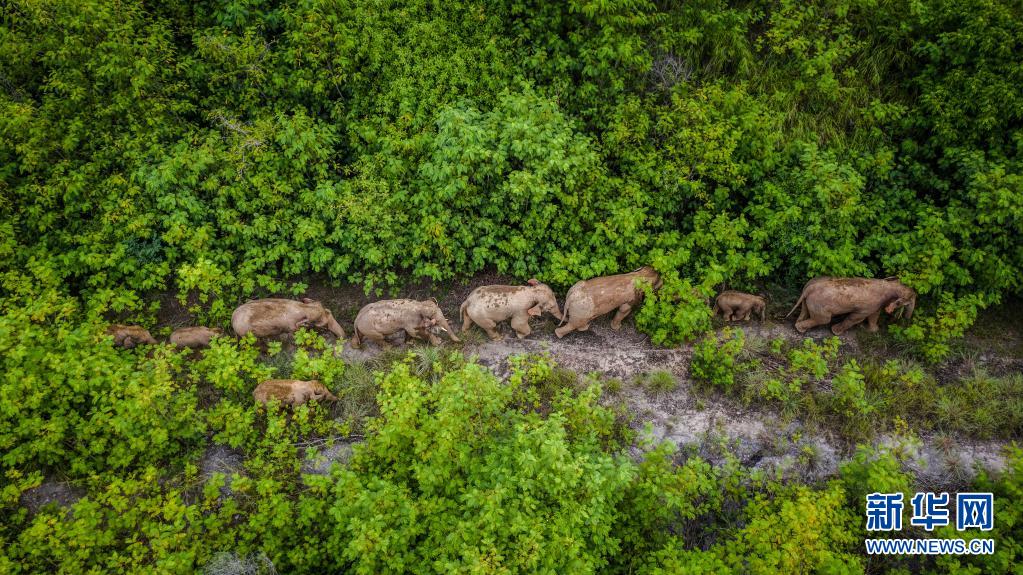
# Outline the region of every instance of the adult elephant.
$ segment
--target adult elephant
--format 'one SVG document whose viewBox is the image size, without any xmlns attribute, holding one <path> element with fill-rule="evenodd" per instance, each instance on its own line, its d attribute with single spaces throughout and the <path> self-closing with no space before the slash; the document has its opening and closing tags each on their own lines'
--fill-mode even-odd
<svg viewBox="0 0 1023 575">
<path fill-rule="evenodd" d="M 352 347 L 360 348 L 364 339 L 368 339 L 381 348 L 391 347 L 386 338 L 403 330 L 409 338 L 428 339 L 433 346 L 441 343 L 435 332 L 446 333 L 453 342 L 461 341 L 454 333 L 436 301 L 432 300 L 419 301 L 408 299 L 380 300 L 369 304 L 361 309 L 354 322 L 354 332 L 351 342 Z"/>
<path fill-rule="evenodd" d="M 644 266 L 632 272 L 579 281 L 570 288 L 566 296 L 563 312 L 562 325 L 555 330 L 555 335 L 560 338 L 573 331 L 586 331 L 593 319 L 617 309 L 610 325 L 613 330 L 619 330 L 623 319 L 643 300 L 644 292 L 637 286 L 637 282 L 648 282 L 655 290 L 660 288 L 663 282 L 658 273 L 652 267 Z"/>
<path fill-rule="evenodd" d="M 344 332 L 329 310 L 322 303 L 306 298 L 300 301 L 276 298 L 267 298 L 249 301 L 238 307 L 232 314 L 232 328 L 239 338 L 251 333 L 258 338 L 272 337 L 292 333 L 302 327 L 310 326 L 318 328 L 326 328 L 338 338 L 344 338 Z"/>
<path fill-rule="evenodd" d="M 882 310 L 890 314 L 901 308 L 905 308 L 906 319 L 910 319 L 915 308 L 917 293 L 895 278 L 878 279 L 821 277 L 807 282 L 799 299 L 786 317 L 802 306 L 801 313 L 795 324 L 796 331 L 802 333 L 813 327 L 829 324 L 834 316 L 846 315 L 845 319 L 831 327 L 834 335 L 839 335 L 867 319 L 867 329 L 872 332 L 877 331 L 879 317 Z"/>
</svg>

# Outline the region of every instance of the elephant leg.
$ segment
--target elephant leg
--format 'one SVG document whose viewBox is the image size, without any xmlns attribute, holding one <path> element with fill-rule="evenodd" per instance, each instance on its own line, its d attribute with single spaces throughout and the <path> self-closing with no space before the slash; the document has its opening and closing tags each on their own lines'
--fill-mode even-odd
<svg viewBox="0 0 1023 575">
<path fill-rule="evenodd" d="M 511 326 L 515 331 L 519 340 L 527 336 L 531 333 L 531 329 L 529 325 L 528 314 L 523 312 L 513 316 L 511 320 Z"/>
<path fill-rule="evenodd" d="M 867 317 L 867 330 L 871 332 L 877 332 L 879 328 L 878 329 L 878 324 L 880 313 L 880 309 L 874 313 Z"/>
<path fill-rule="evenodd" d="M 375 333 L 369 334 L 367 333 L 363 333 L 364 338 L 374 343 L 379 348 L 383 350 L 391 349 L 392 345 L 379 333 Z"/>
<path fill-rule="evenodd" d="M 619 307 L 617 312 L 611 322 L 611 328 L 616 331 L 620 329 L 622 321 L 626 318 L 631 311 L 632 307 L 630 303 L 626 303 Z"/>
<path fill-rule="evenodd" d="M 464 333 L 473 325 L 474 321 L 468 313 L 465 313 L 463 323 L 461 330 Z"/>
<path fill-rule="evenodd" d="M 833 326 L 832 327 L 832 332 L 836 335 L 841 335 L 850 328 L 861 322 L 868 317 L 869 314 L 865 313 L 852 313 L 841 322 Z"/>
<path fill-rule="evenodd" d="M 802 304 L 800 310 L 800 314 L 796 321 L 798 323 L 804 321 L 809 318 L 809 313 L 807 312 L 806 305 Z"/>
<path fill-rule="evenodd" d="M 555 334 L 559 339 L 570 333 L 576 329 L 574 325 L 570 322 L 555 329 Z"/>
<path fill-rule="evenodd" d="M 590 322 L 588 321 L 583 325 L 576 328 L 576 330 L 581 332 L 584 331 L 588 331 L 590 327 Z"/>
<path fill-rule="evenodd" d="M 821 325 L 825 325 L 831 321 L 831 314 L 816 317 L 810 316 L 805 319 L 796 322 L 795 325 L 796 330 L 800 333 L 804 333 L 809 329 Z"/>
<path fill-rule="evenodd" d="M 481 318 L 475 323 L 478 325 L 485 331 L 491 340 L 496 341 L 503 339 L 503 337 L 497 329 L 496 330 L 497 323 L 487 318 Z"/>
</svg>

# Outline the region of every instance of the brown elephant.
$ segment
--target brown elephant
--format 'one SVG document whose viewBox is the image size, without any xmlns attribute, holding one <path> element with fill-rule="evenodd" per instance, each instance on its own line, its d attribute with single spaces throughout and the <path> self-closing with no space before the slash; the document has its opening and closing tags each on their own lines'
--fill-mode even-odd
<svg viewBox="0 0 1023 575">
<path fill-rule="evenodd" d="M 456 342 L 460 341 L 454 333 L 436 301 L 430 300 L 421 301 L 404 299 L 378 301 L 368 304 L 361 309 L 355 320 L 354 333 L 350 343 L 357 349 L 362 346 L 362 337 L 372 341 L 382 348 L 390 347 L 385 338 L 404 330 L 409 337 L 420 339 L 428 339 L 434 345 L 439 345 L 442 341 L 435 335 L 438 331 L 447 333 L 451 340 Z"/>
<path fill-rule="evenodd" d="M 812 327 L 828 324 L 834 316 L 846 315 L 845 319 L 832 327 L 832 332 L 838 336 L 866 319 L 869 332 L 877 331 L 879 317 L 882 310 L 890 314 L 904 307 L 906 318 L 911 319 L 914 310 L 917 296 L 915 291 L 894 278 L 880 279 L 823 277 L 812 280 L 806 284 L 799 299 L 786 318 L 802 305 L 801 313 L 794 326 L 801 334 Z"/>
<path fill-rule="evenodd" d="M 472 291 L 460 307 L 460 316 L 462 323 L 462 333 L 466 332 L 474 323 L 479 325 L 494 342 L 503 338 L 495 328 L 499 322 L 511 319 L 511 325 L 520 339 L 530 335 L 529 316 L 539 316 L 546 311 L 558 319 L 562 319 L 555 295 L 549 286 L 531 278 L 526 286 L 491 285 L 479 287 Z"/>
<path fill-rule="evenodd" d="M 766 300 L 760 296 L 732 290 L 725 290 L 716 297 L 713 312 L 716 316 L 720 311 L 726 321 L 749 320 L 752 314 L 757 314 L 761 321 L 765 321 Z"/>
<path fill-rule="evenodd" d="M 106 330 L 106 334 L 113 337 L 114 346 L 130 349 L 142 344 L 154 345 L 158 343 L 152 336 L 148 330 L 138 325 L 111 324 Z"/>
<path fill-rule="evenodd" d="M 321 303 L 304 297 L 301 301 L 276 298 L 267 298 L 248 301 L 237 308 L 232 315 L 232 328 L 240 338 L 250 333 L 259 338 L 276 336 L 292 333 L 301 327 L 310 326 L 327 329 L 337 337 L 342 338 L 346 335 L 329 310 Z"/>
<path fill-rule="evenodd" d="M 307 381 L 297 380 L 276 379 L 265 381 L 259 384 L 252 394 L 256 402 L 265 404 L 272 400 L 277 400 L 286 405 L 296 406 L 301 405 L 309 401 L 338 401 L 337 397 L 332 394 L 326 387 L 316 380 Z"/>
<path fill-rule="evenodd" d="M 221 328 L 197 327 L 185 327 L 174 330 L 170 335 L 169 342 L 179 347 L 185 347 L 193 349 L 202 349 L 210 347 L 210 341 L 215 337 L 219 337 L 225 335 Z"/>
<path fill-rule="evenodd" d="M 617 312 L 611 322 L 611 329 L 619 330 L 623 320 L 642 300 L 644 292 L 635 285 L 637 281 L 648 282 L 655 289 L 659 289 L 663 282 L 658 273 L 651 267 L 645 266 L 632 272 L 580 281 L 573 285 L 567 293 L 563 311 L 562 326 L 554 330 L 558 339 L 573 331 L 586 331 L 592 320 L 617 308 Z"/>
</svg>

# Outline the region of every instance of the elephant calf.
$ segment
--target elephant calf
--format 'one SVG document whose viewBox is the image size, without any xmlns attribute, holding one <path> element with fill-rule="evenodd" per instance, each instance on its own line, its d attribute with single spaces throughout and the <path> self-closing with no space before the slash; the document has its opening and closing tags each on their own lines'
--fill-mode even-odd
<svg viewBox="0 0 1023 575">
<path fill-rule="evenodd" d="M 617 308 L 617 312 L 611 322 L 611 329 L 619 330 L 623 320 L 642 300 L 644 292 L 635 285 L 637 281 L 648 282 L 655 289 L 659 289 L 663 283 L 659 275 L 652 267 L 646 266 L 629 273 L 595 278 L 578 282 L 572 286 L 566 296 L 563 313 L 562 326 L 554 330 L 558 339 L 575 330 L 582 331 L 587 330 L 592 320 Z"/>
<path fill-rule="evenodd" d="M 368 304 L 361 309 L 355 320 L 354 333 L 350 343 L 357 349 L 362 346 L 362 337 L 372 341 L 382 348 L 391 346 L 385 338 L 404 330 L 408 336 L 419 339 L 428 338 L 432 345 L 439 345 L 441 341 L 434 332 L 439 330 L 448 334 L 452 341 L 460 341 L 452 331 L 438 304 L 431 300 L 421 301 L 406 299 L 384 300 Z"/>
<path fill-rule="evenodd" d="M 717 296 L 713 310 L 715 316 L 720 311 L 726 321 L 734 321 L 739 320 L 748 321 L 752 314 L 757 314 L 761 322 L 765 320 L 766 301 L 763 297 L 738 291 L 728 290 L 722 292 Z"/>
<path fill-rule="evenodd" d="M 265 381 L 259 384 L 252 394 L 256 402 L 265 404 L 272 400 L 277 400 L 286 405 L 296 406 L 301 405 L 309 401 L 335 401 L 339 399 L 317 380 L 306 381 L 302 380 L 294 380 L 276 379 Z"/>
<path fill-rule="evenodd" d="M 916 292 L 896 279 L 846 278 L 823 277 L 812 280 L 806 284 L 799 299 L 786 317 L 802 306 L 801 313 L 795 324 L 796 330 L 802 333 L 813 327 L 828 324 L 834 316 L 846 315 L 845 319 L 831 328 L 836 336 L 867 319 L 869 331 L 876 331 L 881 310 L 891 314 L 900 308 L 906 308 L 906 318 L 910 319 L 914 310 L 917 296 Z"/>
<path fill-rule="evenodd" d="M 185 347 L 193 349 L 204 349 L 210 347 L 210 341 L 215 337 L 219 337 L 224 335 L 223 330 L 219 328 L 197 327 L 184 327 L 175 330 L 170 334 L 169 342 L 179 347 Z"/>
<path fill-rule="evenodd" d="M 489 285 L 479 287 L 472 291 L 460 307 L 460 317 L 462 321 L 462 333 L 466 332 L 474 323 L 479 325 L 494 342 L 503 338 L 496 328 L 497 323 L 510 319 L 512 327 L 520 339 L 530 335 L 529 316 L 539 316 L 544 312 L 551 313 L 557 320 L 562 318 L 554 293 L 550 287 L 531 278 L 526 286 Z"/>
<path fill-rule="evenodd" d="M 111 324 L 106 331 L 106 335 L 111 335 L 115 346 L 130 349 L 138 345 L 145 344 L 155 345 L 158 342 L 153 338 L 148 330 L 140 326 L 134 325 Z"/>
<path fill-rule="evenodd" d="M 304 297 L 301 301 L 276 298 L 250 300 L 238 307 L 232 314 L 232 328 L 240 338 L 251 332 L 256 338 L 272 337 L 292 333 L 301 327 L 310 326 L 327 329 L 337 337 L 342 338 L 346 335 L 329 310 L 321 303 Z"/>
</svg>

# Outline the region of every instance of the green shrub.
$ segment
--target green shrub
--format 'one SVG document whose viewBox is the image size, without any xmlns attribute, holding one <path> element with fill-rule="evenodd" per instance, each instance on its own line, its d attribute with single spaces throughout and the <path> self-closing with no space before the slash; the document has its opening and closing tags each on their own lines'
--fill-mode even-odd
<svg viewBox="0 0 1023 575">
<path fill-rule="evenodd" d="M 735 383 L 735 376 L 737 369 L 736 361 L 743 348 L 745 340 L 745 333 L 740 329 L 727 328 L 722 330 L 720 339 L 715 331 L 709 332 L 694 346 L 690 369 L 692 375 L 695 379 L 726 391 L 730 391 Z"/>
</svg>

